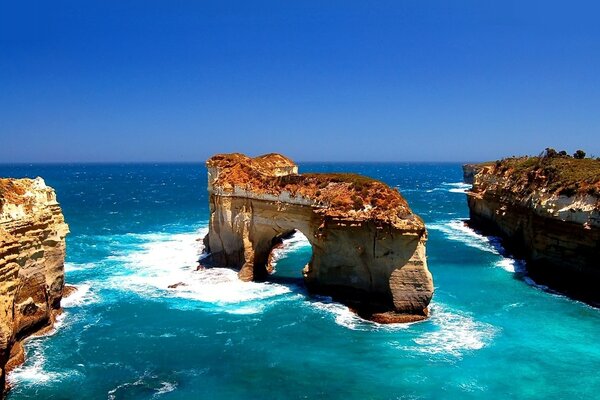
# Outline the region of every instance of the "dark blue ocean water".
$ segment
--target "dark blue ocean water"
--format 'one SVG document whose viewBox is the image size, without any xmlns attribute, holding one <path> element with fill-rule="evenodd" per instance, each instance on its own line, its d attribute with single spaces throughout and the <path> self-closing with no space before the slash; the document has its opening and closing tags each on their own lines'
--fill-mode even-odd
<svg viewBox="0 0 600 400">
<path fill-rule="evenodd" d="M 459 164 L 310 164 L 300 164 L 301 171 L 348 171 L 366 174 L 399 188 L 412 207 L 425 221 L 429 229 L 428 258 L 436 289 L 429 320 L 411 325 L 383 326 L 359 320 L 343 306 L 306 293 L 301 283 L 241 283 L 232 271 L 221 269 L 194 271 L 208 219 L 206 173 L 202 164 L 156 165 L 60 165 L 0 166 L 0 176 L 25 177 L 41 176 L 56 189 L 72 234 L 68 237 L 67 282 L 78 286 L 78 293 L 64 301 L 65 312 L 54 334 L 27 341 L 27 362 L 9 376 L 14 386 L 9 399 L 263 399 L 337 398 L 346 399 L 597 398 L 600 391 L 600 341 L 600 310 L 542 290 L 518 271 L 520 264 L 499 254 L 495 243 L 464 227 L 463 221 L 468 215 Z M 301 237 L 293 237 L 279 255 L 275 276 L 298 277 L 311 252 Z M 187 283 L 173 290 L 166 286 L 179 282 Z"/>
</svg>

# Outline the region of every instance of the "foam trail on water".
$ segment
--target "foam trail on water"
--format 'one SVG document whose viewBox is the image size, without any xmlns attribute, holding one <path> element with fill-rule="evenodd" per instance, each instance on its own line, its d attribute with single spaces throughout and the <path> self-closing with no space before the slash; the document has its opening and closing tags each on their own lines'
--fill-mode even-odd
<svg viewBox="0 0 600 400">
<path fill-rule="evenodd" d="M 9 373 L 8 380 L 11 384 L 25 382 L 30 384 L 39 385 L 50 384 L 67 378 L 79 373 L 75 370 L 61 371 L 51 371 L 46 368 L 46 360 L 45 355 L 46 351 L 44 341 L 39 338 L 35 338 L 27 341 L 27 360 L 23 365 L 19 366 Z"/>
<path fill-rule="evenodd" d="M 443 182 L 440 187 L 437 187 L 433 189 L 426 190 L 427 193 L 431 193 L 437 191 L 442 191 L 454 193 L 460 193 L 464 194 L 465 193 L 472 188 L 472 184 L 467 184 L 463 182 L 455 182 L 451 183 Z"/>
<path fill-rule="evenodd" d="M 496 263 L 496 266 L 500 267 L 505 270 L 509 272 L 515 273 L 519 273 L 523 274 L 526 273 L 526 268 L 524 260 L 510 258 L 508 257 L 505 257 Z"/>
<path fill-rule="evenodd" d="M 495 254 L 500 254 L 497 249 L 499 246 L 499 242 L 497 238 L 490 238 L 482 235 L 476 232 L 465 224 L 465 220 L 459 219 L 427 225 L 428 229 L 439 231 L 443 233 L 448 239 L 461 242 L 468 246 L 484 251 Z"/>
<path fill-rule="evenodd" d="M 507 258 L 503 258 L 503 259 L 497 262 L 496 265 L 501 268 L 507 271 L 508 272 L 512 272 L 512 273 L 516 272 L 516 269 L 515 260 L 514 260 Z"/>
<path fill-rule="evenodd" d="M 428 225 L 429 229 L 440 231 L 445 234 L 448 239 L 462 242 L 468 246 L 498 255 L 501 258 L 493 265 L 511 273 L 520 273 L 523 281 L 529 285 L 545 291 L 553 292 L 546 285 L 536 283 L 531 277 L 526 275 L 527 272 L 524 260 L 503 256 L 504 249 L 500 243 L 500 239 L 496 237 L 487 237 L 478 233 L 466 225 L 464 220 L 458 219 L 447 222 Z"/>
<path fill-rule="evenodd" d="M 72 285 L 77 289 L 70 296 L 66 297 L 61 300 L 61 306 L 64 308 L 68 308 L 77 307 L 90 304 L 96 302 L 98 299 L 97 295 L 91 290 L 91 283 L 87 282 L 76 285 Z"/>
<path fill-rule="evenodd" d="M 457 310 L 453 310 L 446 306 L 433 302 L 430 306 L 431 314 L 430 318 L 426 323 L 433 324 L 436 329 L 423 332 L 413 339 L 414 345 L 408 345 L 397 343 L 397 347 L 405 350 L 434 355 L 447 355 L 460 358 L 467 352 L 481 349 L 491 343 L 498 330 L 499 329 L 490 324 L 478 321 L 468 314 Z"/>
<path fill-rule="evenodd" d="M 202 244 L 198 239 L 206 235 L 206 229 L 199 232 L 171 234 L 156 233 L 137 236 L 144 241 L 133 249 L 112 256 L 113 260 L 121 266 L 120 270 L 108 279 L 108 286 L 134 292 L 147 297 L 172 297 L 189 299 L 224 307 L 223 311 L 239 314 L 250 314 L 262 311 L 266 305 L 265 303 L 248 303 L 259 300 L 276 297 L 292 292 L 287 286 L 270 283 L 242 282 L 238 277 L 236 271 L 224 268 L 195 269 L 202 250 Z"/>
<path fill-rule="evenodd" d="M 68 263 L 68 262 L 64 264 L 64 269 L 66 273 L 86 270 L 92 268 L 96 266 L 92 263 L 85 263 L 81 264 L 75 263 Z"/>
<path fill-rule="evenodd" d="M 314 309 L 324 312 L 329 315 L 333 316 L 336 323 L 341 326 L 353 330 L 365 331 L 380 330 L 403 330 L 409 328 L 413 323 L 391 324 L 382 324 L 366 320 L 360 317 L 348 307 L 342 304 L 332 301 L 331 297 L 321 296 L 315 296 L 316 300 L 307 300 L 307 304 Z"/>
<path fill-rule="evenodd" d="M 444 186 L 449 187 L 451 188 L 446 191 L 453 193 L 465 193 L 473 187 L 471 186 L 473 185 L 462 182 L 447 183 L 445 182 L 441 184 Z"/>
</svg>

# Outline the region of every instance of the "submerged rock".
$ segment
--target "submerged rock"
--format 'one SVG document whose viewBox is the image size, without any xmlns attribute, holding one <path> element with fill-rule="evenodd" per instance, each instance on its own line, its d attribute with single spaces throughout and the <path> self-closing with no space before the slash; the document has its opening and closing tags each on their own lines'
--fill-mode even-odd
<svg viewBox="0 0 600 400">
<path fill-rule="evenodd" d="M 534 279 L 594 304 L 600 302 L 600 221 L 600 161 L 589 159 L 578 159 L 557 156 L 553 157 L 524 157 L 504 159 L 496 162 L 464 166 L 466 180 L 473 171 L 473 188 L 467 193 L 470 212 L 470 226 L 501 236 L 509 250 L 526 259 L 528 272 Z"/>
<path fill-rule="evenodd" d="M 0 379 L 3 388 L 7 371 L 23 362 L 24 354 L 21 342 L 30 335 L 43 332 L 52 327 L 56 316 L 60 311 L 60 302 L 63 295 L 64 281 L 65 239 L 68 229 L 52 188 L 48 187 L 41 178 L 33 179 L 0 179 Z"/>
<path fill-rule="evenodd" d="M 381 182 L 356 174 L 299 174 L 295 163 L 282 155 L 274 154 L 253 158 L 240 154 L 219 154 L 207 160 L 210 211 L 209 232 L 204 241 L 205 249 L 210 254 L 207 260 L 216 265 L 238 269 L 240 279 L 247 281 L 266 279 L 270 268 L 269 255 L 284 236 L 298 230 L 306 236 L 312 247 L 312 258 L 303 271 L 304 279 L 308 288 L 317 293 L 329 295 L 346 304 L 363 316 L 385 322 L 403 322 L 419 320 L 427 317 L 427 308 L 433 293 L 432 277 L 427 268 L 425 253 L 426 231 L 423 221 L 413 213 L 400 193 Z"/>
</svg>

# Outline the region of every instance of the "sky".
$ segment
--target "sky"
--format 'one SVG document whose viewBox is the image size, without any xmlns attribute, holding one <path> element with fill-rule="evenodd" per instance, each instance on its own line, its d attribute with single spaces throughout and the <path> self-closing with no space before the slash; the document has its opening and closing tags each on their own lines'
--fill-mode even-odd
<svg viewBox="0 0 600 400">
<path fill-rule="evenodd" d="M 600 4 L 596 1 L 445 1 L 423 0 L 366 1 L 312 1 L 90 0 L 18 1 L 0 0 L 0 162 L 137 162 L 202 161 L 218 152 L 241 152 L 251 155 L 280 151 L 298 161 L 479 161 L 524 154 L 537 154 L 547 147 L 573 152 L 580 148 L 600 157 Z"/>
</svg>

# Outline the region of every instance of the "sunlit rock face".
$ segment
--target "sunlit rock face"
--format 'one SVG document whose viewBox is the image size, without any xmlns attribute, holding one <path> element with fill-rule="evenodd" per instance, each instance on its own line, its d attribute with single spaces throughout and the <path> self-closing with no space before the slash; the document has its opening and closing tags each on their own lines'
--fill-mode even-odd
<svg viewBox="0 0 600 400">
<path fill-rule="evenodd" d="M 507 248 L 518 256 L 526 259 L 528 272 L 538 281 L 594 304 L 600 304 L 600 218 L 600 161 L 587 159 L 522 157 L 502 160 L 493 163 L 465 166 L 465 178 L 472 174 L 473 187 L 467 194 L 471 226 L 502 237 Z"/>
<path fill-rule="evenodd" d="M 305 281 L 309 289 L 317 293 L 330 295 L 347 304 L 361 315 L 380 322 L 407 322 L 425 318 L 433 292 L 432 277 L 427 268 L 425 253 L 426 231 L 422 220 L 413 213 L 399 192 L 376 180 L 353 174 L 299 174 L 294 162 L 280 154 L 271 154 L 251 159 L 243 154 L 220 154 L 207 160 L 210 200 L 209 232 L 205 239 L 205 250 L 210 253 L 208 261 L 213 265 L 239 269 L 239 278 L 246 281 L 266 279 L 269 272 L 269 255 L 278 238 L 296 230 L 304 234 L 312 246 L 312 258 L 303 271 Z"/>
<path fill-rule="evenodd" d="M 64 280 L 65 237 L 68 232 L 68 227 L 65 222 L 53 189 L 47 186 L 41 178 L 33 179 L 0 179 L 0 362 L 2 387 L 4 387 L 6 371 L 22 362 L 24 357 L 21 341 L 29 335 L 51 328 L 55 318 L 60 309 L 60 302 L 63 294 Z"/>
</svg>

